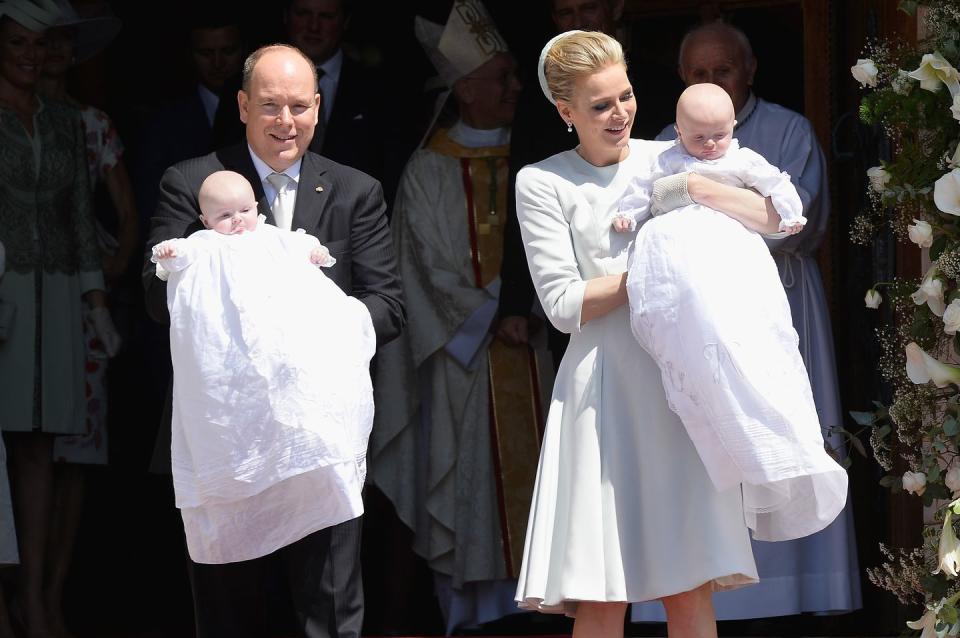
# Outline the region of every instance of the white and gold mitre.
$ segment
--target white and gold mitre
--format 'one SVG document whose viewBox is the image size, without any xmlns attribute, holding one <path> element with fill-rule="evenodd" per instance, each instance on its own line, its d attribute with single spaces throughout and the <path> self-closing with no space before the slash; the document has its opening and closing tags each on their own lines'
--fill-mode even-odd
<svg viewBox="0 0 960 638">
<path fill-rule="evenodd" d="M 457 80 L 473 71 L 497 54 L 508 50 L 505 42 L 497 30 L 484 5 L 478 0 L 455 0 L 445 25 L 440 25 L 417 16 L 415 20 L 415 30 L 416 36 L 444 83 L 449 87 Z"/>
</svg>

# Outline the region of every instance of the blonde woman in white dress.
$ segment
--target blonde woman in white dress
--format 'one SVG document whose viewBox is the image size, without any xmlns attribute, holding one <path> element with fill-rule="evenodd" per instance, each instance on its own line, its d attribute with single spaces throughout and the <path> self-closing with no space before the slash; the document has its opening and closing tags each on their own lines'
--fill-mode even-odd
<svg viewBox="0 0 960 638">
<path fill-rule="evenodd" d="M 671 144 L 628 139 L 636 104 L 619 43 L 600 32 L 567 32 L 548 43 L 541 58 L 541 84 L 567 126 L 576 130 L 580 146 L 524 168 L 517 178 L 517 210 L 531 274 L 545 312 L 554 326 L 572 337 L 558 372 L 542 447 L 517 594 L 520 607 L 575 616 L 574 638 L 621 638 L 627 603 L 660 599 L 665 606 L 669 637 L 715 638 L 716 634 L 711 592 L 756 583 L 757 574 L 737 486 L 721 492 L 714 488 L 681 422 L 668 407 L 657 365 L 631 335 L 626 290 L 627 249 L 635 233 L 615 233 L 610 226 L 632 178 L 651 173 L 657 156 Z M 776 232 L 780 219 L 771 203 L 752 191 L 724 185 L 692 173 L 658 182 L 655 196 L 661 209 L 670 210 L 687 198 L 726 213 L 754 231 Z"/>
</svg>

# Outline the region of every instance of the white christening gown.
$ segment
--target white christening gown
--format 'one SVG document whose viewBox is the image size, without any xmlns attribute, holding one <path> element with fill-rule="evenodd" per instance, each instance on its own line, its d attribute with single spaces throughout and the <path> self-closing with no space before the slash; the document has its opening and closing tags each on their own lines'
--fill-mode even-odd
<svg viewBox="0 0 960 638">
<path fill-rule="evenodd" d="M 315 237 L 266 225 L 261 217 L 256 231 L 226 236 L 207 229 L 177 241 L 177 258 L 160 260 L 157 272 L 168 271 L 168 304 L 171 320 L 171 353 L 174 372 L 172 428 L 172 467 L 177 507 L 181 509 L 190 557 L 197 563 L 224 563 L 258 558 L 316 531 L 361 515 L 366 445 L 372 423 L 373 407 L 369 365 L 376 344 L 370 313 L 360 301 L 346 295 L 309 260 L 309 252 L 320 245 Z"/>
<path fill-rule="evenodd" d="M 658 364 L 670 406 L 680 417 L 714 484 L 721 490 L 742 483 L 745 519 L 757 540 L 779 541 L 803 537 L 825 528 L 840 512 L 846 503 L 847 473 L 826 453 L 808 376 L 799 352 L 788 303 L 777 270 L 762 237 L 727 215 L 695 203 L 645 221 L 638 231 L 628 267 L 627 285 L 632 333 Z M 781 230 L 792 223 L 803 222 L 801 202 L 788 177 L 755 153 L 738 147 L 735 140 L 725 156 L 715 160 L 697 160 L 678 143 L 659 156 L 658 174 L 693 171 L 734 186 L 747 186 L 771 198 L 782 218 Z M 621 204 L 621 211 L 641 220 L 648 215 L 651 178 L 636 179 Z"/>
</svg>

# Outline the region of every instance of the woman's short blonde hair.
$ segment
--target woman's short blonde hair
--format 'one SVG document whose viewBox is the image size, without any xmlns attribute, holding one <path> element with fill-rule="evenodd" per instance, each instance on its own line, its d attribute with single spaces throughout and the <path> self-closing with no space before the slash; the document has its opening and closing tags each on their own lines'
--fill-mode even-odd
<svg viewBox="0 0 960 638">
<path fill-rule="evenodd" d="M 602 32 L 597 31 L 574 32 L 555 41 L 544 58 L 544 73 L 548 89 L 555 100 L 571 102 L 574 84 L 577 77 L 597 72 L 613 64 L 620 64 L 627 68 L 622 47 L 616 39 Z"/>
</svg>

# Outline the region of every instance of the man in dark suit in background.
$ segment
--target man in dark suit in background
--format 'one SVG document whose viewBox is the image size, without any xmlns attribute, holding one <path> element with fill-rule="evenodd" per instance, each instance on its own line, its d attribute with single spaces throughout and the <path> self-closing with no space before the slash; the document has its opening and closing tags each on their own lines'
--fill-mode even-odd
<svg viewBox="0 0 960 638">
<path fill-rule="evenodd" d="M 338 262 L 324 273 L 346 292 L 358 298 L 369 309 L 379 345 L 397 336 L 405 320 L 400 288 L 380 183 L 361 172 L 308 151 L 322 107 L 312 63 L 296 48 L 280 45 L 258 49 L 245 62 L 242 86 L 237 98 L 246 133 L 244 142 L 168 168 L 160 185 L 160 200 L 147 243 L 148 257 L 153 245 L 170 238 L 187 236 L 203 227 L 199 222 L 198 192 L 203 179 L 217 170 L 233 170 L 248 178 L 257 197 L 259 210 L 270 223 L 290 229 L 303 228 L 327 247 Z M 267 566 L 279 562 L 286 574 L 302 634 L 311 638 L 359 638 L 363 617 L 363 602 L 359 560 L 361 517 L 312 534 L 261 559 L 223 565 L 190 564 L 198 638 L 266 636 L 262 597 Z M 143 273 L 148 312 L 157 320 L 167 321 L 166 284 L 158 279 L 148 258 Z"/>
<path fill-rule="evenodd" d="M 243 38 L 234 13 L 213 6 L 193 14 L 187 36 L 190 58 L 196 77 L 196 84 L 190 92 L 161 106 L 150 116 L 150 120 L 135 144 L 133 166 L 137 195 L 138 208 L 141 212 L 141 228 L 148 228 L 149 217 L 155 212 L 158 184 L 165 169 L 179 161 L 205 154 L 216 148 L 212 143 L 212 126 L 225 85 L 239 77 L 244 54 Z M 226 105 L 235 113 L 236 89 Z"/>
<path fill-rule="evenodd" d="M 509 181 L 501 274 L 501 287 L 497 336 L 509 344 L 526 343 L 532 324 L 530 315 L 534 300 L 534 291 L 517 220 L 514 192 L 517 172 L 524 166 L 570 149 L 577 144 L 576 135 L 567 130 L 553 105 L 545 98 L 537 80 L 537 69 L 532 66 L 525 70 L 527 79 L 518 101 L 512 129 L 509 162 Z M 558 34 L 570 30 L 596 30 L 615 35 L 615 26 L 623 10 L 623 0 L 550 0 L 551 17 Z M 569 337 L 548 325 L 548 342 L 555 364 L 559 365 Z"/>
<path fill-rule="evenodd" d="M 341 44 L 351 16 L 352 0 L 288 0 L 284 12 L 284 24 L 287 42 L 304 52 L 316 65 L 323 102 L 316 132 L 310 146 L 310 150 L 342 164 L 355 168 L 382 180 L 384 165 L 382 123 L 377 111 L 385 99 L 378 92 L 382 85 L 377 76 L 358 62 L 345 56 Z M 213 143 L 217 148 L 243 139 L 243 130 L 232 102 L 239 87 L 236 79 L 225 86 L 214 123 Z"/>
</svg>

